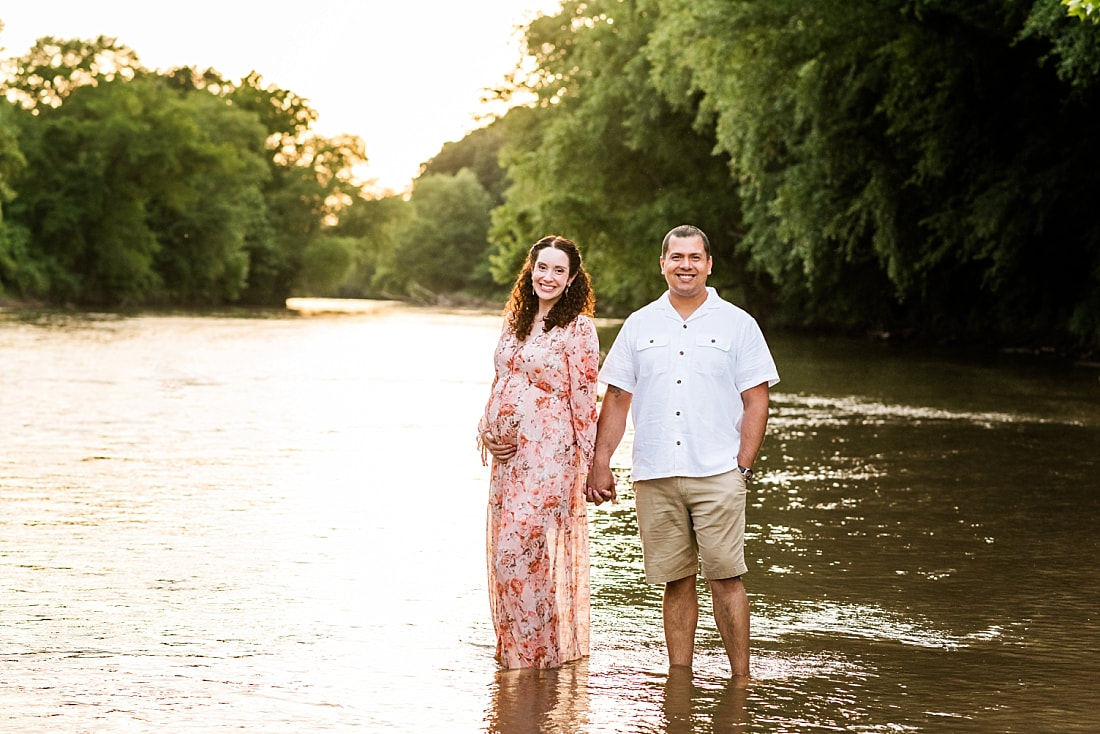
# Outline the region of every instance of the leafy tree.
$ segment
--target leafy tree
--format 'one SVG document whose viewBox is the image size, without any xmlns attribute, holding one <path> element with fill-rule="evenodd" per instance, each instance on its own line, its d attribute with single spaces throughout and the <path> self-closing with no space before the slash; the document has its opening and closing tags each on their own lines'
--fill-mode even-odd
<svg viewBox="0 0 1100 734">
<path fill-rule="evenodd" d="M 384 295 L 372 285 L 376 279 L 385 280 L 377 274 L 392 262 L 396 245 L 396 237 L 412 215 L 412 205 L 397 195 L 380 198 L 357 198 L 340 211 L 339 221 L 331 230 L 331 236 L 344 238 L 354 243 L 353 260 L 349 271 L 337 288 L 337 294 L 348 297 Z"/>
<path fill-rule="evenodd" d="M 252 73 L 224 94 L 232 105 L 257 114 L 267 133 L 265 147 L 270 176 L 264 192 L 268 218 L 261 234 L 250 239 L 248 246 L 251 268 L 245 300 L 256 303 L 279 303 L 296 287 L 303 265 L 304 254 L 315 238 L 323 236 L 326 226 L 337 219 L 340 210 L 361 195 L 361 187 L 354 183 L 351 170 L 367 161 L 363 140 L 353 136 L 325 138 L 309 131 L 318 116 L 305 100 L 291 91 L 264 84 L 260 74 Z"/>
<path fill-rule="evenodd" d="M 235 299 L 248 268 L 243 246 L 252 207 L 259 203 L 259 186 L 265 174 L 262 161 L 248 152 L 249 138 L 262 140 L 262 132 L 251 117 L 203 95 L 182 98 L 150 75 L 129 81 L 117 80 L 71 89 L 62 105 L 22 116 L 22 136 L 28 161 L 11 214 L 29 229 L 32 243 L 44 255 L 53 299 L 100 303 L 185 302 L 218 302 Z"/>
<path fill-rule="evenodd" d="M 247 281 L 250 263 L 246 242 L 259 231 L 263 231 L 265 206 L 262 189 L 270 173 L 255 150 L 264 133 L 253 115 L 226 106 L 221 100 L 206 94 L 191 94 L 180 100 L 190 113 L 193 127 L 188 131 L 189 139 L 178 141 L 180 177 L 186 188 L 183 195 L 156 199 L 149 208 L 149 225 L 157 234 L 159 246 L 155 266 L 165 284 L 164 297 L 175 303 L 219 303 L 236 301 Z"/>
<path fill-rule="evenodd" d="M 128 80 L 146 71 L 133 50 L 110 37 L 100 36 L 94 40 L 74 39 L 63 39 L 47 36 L 37 40 L 30 50 L 14 64 L 3 85 L 9 99 L 15 99 L 25 108 L 39 110 L 45 107 L 58 107 L 77 88 L 121 79 Z"/>
<path fill-rule="evenodd" d="M 9 222 L 0 222 L 0 296 L 11 296 L 23 298 L 34 297 L 45 293 L 47 289 L 46 277 L 30 249 L 27 230 L 20 225 Z"/>
<path fill-rule="evenodd" d="M 233 84 L 211 69 L 181 68 L 162 73 L 145 70 L 133 51 L 104 36 L 91 41 L 41 38 L 26 56 L 8 61 L 0 89 L 26 111 L 18 117 L 18 138 L 29 163 L 17 182 L 20 196 L 9 207 L 16 225 L 24 227 L 22 235 L 5 238 L 4 271 L 14 271 L 18 251 L 21 272 L 45 274 L 30 279 L 56 300 L 139 303 L 160 301 L 201 303 L 242 299 L 255 303 L 279 303 L 302 283 L 306 262 L 311 262 L 309 276 L 316 284 L 322 261 L 332 263 L 336 242 L 325 241 L 342 211 L 362 195 L 350 172 L 365 160 L 363 141 L 351 135 L 325 139 L 310 132 L 318 114 L 299 95 L 266 84 L 256 72 Z M 6 174 L 0 186 L 10 186 Z"/>
<path fill-rule="evenodd" d="M 111 80 L 120 76 L 131 77 L 141 68 L 136 56 L 131 50 L 112 39 L 101 37 L 93 41 L 63 41 L 47 37 L 38 41 L 22 59 L 6 61 L 4 78 L 0 80 L 0 90 L 6 99 L 0 100 L 0 208 L 17 194 L 11 186 L 14 179 L 25 171 L 26 160 L 20 149 L 19 128 L 14 122 L 18 114 L 9 103 L 14 101 L 23 109 L 56 108 L 75 87 Z M 39 297 L 47 295 L 49 288 L 48 265 L 35 245 L 27 228 L 17 220 L 0 216 L 0 294 L 6 290 L 22 297 Z"/>
<path fill-rule="evenodd" d="M 356 239 L 329 235 L 313 239 L 304 253 L 301 280 L 302 295 L 311 296 L 337 296 L 341 285 L 346 281 L 354 264 L 359 243 Z"/>
<path fill-rule="evenodd" d="M 0 296 L 29 296 L 39 294 L 45 290 L 44 278 L 28 247 L 28 234 L 24 227 L 4 216 L 4 206 L 17 194 L 10 184 L 24 169 L 26 162 L 17 140 L 17 130 L 12 119 L 14 113 L 8 100 L 0 99 Z"/>
<path fill-rule="evenodd" d="M 1090 19 L 1095 23 L 1100 23 L 1100 2 L 1093 0 L 1061 0 L 1061 4 L 1067 7 L 1067 11 L 1070 15 L 1078 18 L 1082 20 Z"/>
<path fill-rule="evenodd" d="M 883 139 L 888 125 L 877 112 L 876 88 L 891 76 L 888 53 L 876 58 L 872 52 L 877 44 L 886 44 L 894 27 L 887 16 L 849 2 L 808 3 L 788 0 L 764 4 L 704 0 L 698 3 L 664 1 L 665 19 L 647 50 L 655 65 L 655 78 L 663 94 L 684 105 L 697 100 L 698 125 L 714 126 L 717 147 L 730 155 L 744 206 L 747 231 L 742 247 L 753 267 L 764 269 L 780 287 L 782 303 L 809 317 L 829 308 L 838 323 L 858 323 L 873 313 L 888 313 L 892 301 L 887 272 L 904 279 L 910 274 L 901 237 L 907 232 L 905 201 L 899 189 L 907 174 L 895 170 L 896 147 Z M 940 120 L 923 120 L 926 130 L 939 130 Z M 914 38 L 908 49 L 918 53 L 921 46 Z"/>
<path fill-rule="evenodd" d="M 454 176 L 435 175 L 418 178 L 409 201 L 412 211 L 409 219 L 396 233 L 396 246 L 391 260 L 379 268 L 374 285 L 388 291 L 414 295 L 426 291 L 433 293 L 452 293 L 466 289 L 479 290 L 491 285 L 484 264 L 487 260 L 490 197 L 471 170 L 464 169 Z"/>
<path fill-rule="evenodd" d="M 14 192 L 9 183 L 15 175 L 25 167 L 26 161 L 21 151 L 17 137 L 17 130 L 13 122 L 13 111 L 10 103 L 0 98 L 0 207 L 14 196 Z M 2 208 L 0 208 L 0 221 L 3 221 Z"/>
<path fill-rule="evenodd" d="M 494 207 L 503 203 L 507 180 L 506 170 L 501 166 L 499 159 L 500 150 L 505 141 L 505 133 L 502 122 L 498 119 L 484 127 L 476 129 L 458 141 L 445 143 L 438 154 L 421 166 L 420 177 L 435 175 L 455 175 L 464 168 L 474 172 L 483 188 L 489 193 Z"/>
<path fill-rule="evenodd" d="M 1100 11 L 1093 11 L 1091 23 L 1083 23 L 1067 18 L 1060 7 L 1051 0 L 1034 3 L 1021 34 L 1021 39 L 1035 39 L 1044 44 L 1049 44 L 1049 51 L 1040 57 L 1040 63 L 1053 65 L 1060 79 L 1071 84 L 1080 95 L 1086 97 L 1095 93 L 1095 85 L 1100 82 Z"/>
<path fill-rule="evenodd" d="M 754 310 L 767 312 L 773 303 L 789 322 L 882 330 L 913 330 L 937 338 L 1054 339 L 1072 332 L 1082 341 L 1100 341 L 1098 226 L 1087 215 L 1094 197 L 1100 40 L 1095 26 L 1069 20 L 1056 0 L 821 0 L 773 0 L 597 0 L 563 3 L 559 14 L 538 18 L 526 28 L 526 41 L 537 65 L 525 84 L 540 100 L 533 109 L 513 110 L 501 121 L 506 140 L 502 154 L 511 178 L 505 204 L 493 213 L 494 273 L 502 283 L 511 277 L 531 240 L 557 230 L 584 246 L 603 306 L 626 308 L 653 295 L 651 244 L 672 224 L 692 220 L 715 235 L 716 285 L 740 285 Z"/>
<path fill-rule="evenodd" d="M 1096 226 L 1078 213 L 1084 202 L 1067 182 L 1094 179 L 1089 160 L 1095 160 L 1096 96 L 1060 85 L 1039 64 L 1047 50 L 1019 36 L 1028 8 L 1013 2 L 962 3 L 949 0 L 834 2 L 702 0 L 659 0 L 665 17 L 647 49 L 660 88 L 671 99 L 682 99 L 685 87 L 699 97 L 698 124 L 715 126 L 717 148 L 729 154 L 740 184 L 748 231 L 743 244 L 754 266 L 765 268 L 780 287 L 780 300 L 802 312 L 806 322 L 917 328 L 940 334 L 1041 334 L 1053 324 L 1084 324 L 1079 317 L 1094 299 Z M 1061 140 L 1080 141 L 1067 156 Z"/>
<path fill-rule="evenodd" d="M 715 249 L 715 284 L 728 287 L 754 285 L 734 247 L 742 235 L 740 204 L 723 156 L 714 156 L 710 131 L 693 129 L 693 110 L 678 110 L 656 91 L 644 49 L 648 39 L 663 23 L 657 3 L 644 0 L 564 1 L 558 14 L 539 17 L 527 27 L 525 42 L 537 63 L 537 71 L 525 84 L 539 97 L 536 109 L 511 111 L 504 119 L 508 140 L 503 153 L 512 181 L 505 205 L 494 212 L 492 238 L 494 245 L 493 272 L 499 283 L 511 282 L 529 245 L 543 235 L 557 232 L 577 241 L 584 252 L 603 311 L 636 307 L 660 292 L 663 284 L 656 270 L 661 238 L 672 227 L 689 221 L 708 231 Z"/>
</svg>

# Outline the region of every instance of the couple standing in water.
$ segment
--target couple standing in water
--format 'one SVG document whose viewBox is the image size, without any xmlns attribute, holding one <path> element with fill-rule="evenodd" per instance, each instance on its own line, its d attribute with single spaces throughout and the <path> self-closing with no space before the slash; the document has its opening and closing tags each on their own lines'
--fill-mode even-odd
<svg viewBox="0 0 1100 734">
<path fill-rule="evenodd" d="M 663 621 L 670 668 L 690 669 L 699 611 L 695 577 L 701 570 L 712 591 L 714 616 L 735 678 L 749 677 L 749 605 L 741 577 L 747 570 L 743 554 L 747 484 L 766 429 L 770 388 L 780 379 L 756 320 L 705 285 L 713 264 L 708 238 L 699 228 L 682 224 L 664 236 L 659 263 L 669 290 L 627 318 L 601 368 L 593 315 L 595 299 L 576 244 L 560 236 L 547 236 L 533 245 L 512 289 L 494 358 L 495 378 L 477 436 L 485 463 L 492 457 L 487 530 L 487 550 L 490 605 L 497 640 L 496 658 L 504 668 L 554 668 L 589 654 L 590 615 L 587 501 L 598 505 L 617 498 L 609 460 L 624 435 L 628 413 L 633 419 L 632 478 L 646 581 L 664 584 Z M 597 411 L 597 382 L 607 385 L 601 410 Z"/>
</svg>

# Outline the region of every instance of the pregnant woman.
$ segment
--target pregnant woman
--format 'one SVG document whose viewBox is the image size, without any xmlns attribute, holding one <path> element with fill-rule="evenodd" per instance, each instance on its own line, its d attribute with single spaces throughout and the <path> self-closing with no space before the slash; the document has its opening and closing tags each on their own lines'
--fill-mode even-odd
<svg viewBox="0 0 1100 734">
<path fill-rule="evenodd" d="M 599 346 L 592 315 L 595 299 L 576 244 L 560 236 L 547 236 L 534 243 L 514 285 L 505 312 L 504 328 L 494 355 L 495 378 L 478 434 L 484 462 L 493 455 L 487 525 L 488 584 L 492 617 L 497 639 L 496 658 L 505 668 L 552 668 L 589 655 L 589 571 L 585 479 L 592 458 L 597 419 L 596 398 Z"/>
</svg>

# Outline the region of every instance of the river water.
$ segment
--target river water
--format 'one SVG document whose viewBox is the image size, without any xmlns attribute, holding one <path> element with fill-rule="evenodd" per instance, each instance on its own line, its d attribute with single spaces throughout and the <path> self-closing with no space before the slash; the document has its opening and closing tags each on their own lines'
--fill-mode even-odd
<svg viewBox="0 0 1100 734">
<path fill-rule="evenodd" d="M 235 728 L 266 732 L 835 732 L 1088 732 L 1100 730 L 1100 540 L 1100 370 L 1032 356 L 973 357 L 861 342 L 768 334 L 783 380 L 773 393 L 772 421 L 749 504 L 746 581 L 753 613 L 753 683 L 746 691 L 727 686 L 728 668 L 703 595 L 694 677 L 668 679 L 661 632 L 659 588 L 644 585 L 629 486 L 618 505 L 592 508 L 593 649 L 590 660 L 553 672 L 501 672 L 496 669 L 485 587 L 484 518 L 488 474 L 476 453 L 474 429 L 488 391 L 499 316 L 394 308 L 344 316 L 255 313 L 126 315 L 0 310 L 0 730 L 7 732 L 205 732 Z M 616 464 L 625 474 L 630 460 L 625 442 Z"/>
</svg>

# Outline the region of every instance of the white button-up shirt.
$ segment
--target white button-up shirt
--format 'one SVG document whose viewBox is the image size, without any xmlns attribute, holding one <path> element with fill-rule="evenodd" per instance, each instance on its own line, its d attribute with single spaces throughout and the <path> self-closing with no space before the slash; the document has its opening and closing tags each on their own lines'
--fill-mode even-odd
<svg viewBox="0 0 1100 734">
<path fill-rule="evenodd" d="M 675 476 L 703 477 L 734 470 L 740 445 L 740 432 L 744 409 L 741 392 L 766 382 L 770 387 L 779 382 L 778 372 L 758 324 L 747 312 L 720 298 L 714 288 L 708 287 L 708 299 L 685 321 L 671 305 L 668 293 L 629 316 L 618 334 L 600 372 L 598 380 L 632 394 L 631 410 L 634 426 L 632 477 L 634 481 Z"/>
</svg>

